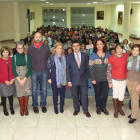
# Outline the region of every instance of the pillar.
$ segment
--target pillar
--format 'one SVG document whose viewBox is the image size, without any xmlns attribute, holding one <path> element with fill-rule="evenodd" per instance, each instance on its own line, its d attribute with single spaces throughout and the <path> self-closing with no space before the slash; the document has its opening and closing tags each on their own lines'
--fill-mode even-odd
<svg viewBox="0 0 140 140">
<path fill-rule="evenodd" d="M 70 28 L 71 28 L 71 7 L 67 7 L 66 10 L 66 17 L 67 21 L 66 24 L 67 22 L 67 27 Z"/>
<path fill-rule="evenodd" d="M 17 2 L 13 2 L 13 11 L 14 25 L 14 40 L 15 42 L 20 41 L 20 24 L 19 11 L 19 3 Z"/>
<path fill-rule="evenodd" d="M 131 3 L 129 2 L 124 2 L 124 14 L 123 27 L 123 39 L 128 39 L 129 40 L 130 26 L 130 15 Z"/>
</svg>

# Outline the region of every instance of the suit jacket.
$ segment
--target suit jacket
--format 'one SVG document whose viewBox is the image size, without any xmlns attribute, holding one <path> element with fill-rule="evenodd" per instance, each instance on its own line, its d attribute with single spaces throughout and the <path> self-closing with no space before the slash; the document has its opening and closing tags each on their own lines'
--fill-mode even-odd
<svg viewBox="0 0 140 140">
<path fill-rule="evenodd" d="M 83 86 L 87 86 L 87 84 L 89 76 L 89 67 L 88 62 L 89 64 L 89 59 L 88 54 L 87 54 L 83 52 L 81 52 L 81 60 L 80 69 L 79 69 L 75 58 L 74 53 L 71 54 L 66 57 L 66 61 L 67 67 L 66 66 L 67 78 L 67 82 L 71 82 L 73 86 L 81 85 Z"/>
</svg>

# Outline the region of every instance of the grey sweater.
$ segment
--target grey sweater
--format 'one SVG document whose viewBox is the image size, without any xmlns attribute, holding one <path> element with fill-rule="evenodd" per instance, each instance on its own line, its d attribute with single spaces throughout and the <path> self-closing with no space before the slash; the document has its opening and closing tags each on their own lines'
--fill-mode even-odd
<svg viewBox="0 0 140 140">
<path fill-rule="evenodd" d="M 41 72 L 45 71 L 46 69 L 47 71 L 47 62 L 50 55 L 50 51 L 49 46 L 43 43 L 41 47 L 39 48 L 35 47 L 34 44 L 33 44 L 29 46 L 27 54 L 30 56 L 32 68 L 32 71 Z"/>
</svg>

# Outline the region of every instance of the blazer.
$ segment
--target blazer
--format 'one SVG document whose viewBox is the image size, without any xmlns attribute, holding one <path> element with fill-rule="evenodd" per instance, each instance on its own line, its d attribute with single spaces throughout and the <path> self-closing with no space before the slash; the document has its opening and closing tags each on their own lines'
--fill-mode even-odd
<svg viewBox="0 0 140 140">
<path fill-rule="evenodd" d="M 47 63 L 47 78 L 53 80 L 51 79 L 56 79 L 56 67 L 55 63 L 54 56 L 50 56 Z"/>
<path fill-rule="evenodd" d="M 87 54 L 83 52 L 81 52 L 81 60 L 80 69 L 79 69 L 74 55 L 74 51 L 73 53 L 67 56 L 66 59 L 66 63 L 67 67 L 66 68 L 67 78 L 67 82 L 71 82 L 73 86 L 81 85 L 83 86 L 87 86 L 87 82 L 89 77 L 89 67 L 88 62 L 89 64 L 89 58 L 88 54 Z"/>
</svg>

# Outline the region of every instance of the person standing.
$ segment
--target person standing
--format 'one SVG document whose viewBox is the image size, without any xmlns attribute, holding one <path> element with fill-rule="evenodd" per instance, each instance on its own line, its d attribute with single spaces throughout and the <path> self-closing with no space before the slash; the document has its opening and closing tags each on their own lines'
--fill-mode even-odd
<svg viewBox="0 0 140 140">
<path fill-rule="evenodd" d="M 73 114 L 74 115 L 78 115 L 79 111 L 80 113 L 79 96 L 79 90 L 81 91 L 81 95 L 82 107 L 84 114 L 86 114 L 87 117 L 91 117 L 91 116 L 88 110 L 88 81 L 89 75 L 88 58 L 88 54 L 84 53 L 80 51 L 81 46 L 79 42 L 77 40 L 73 42 L 73 53 L 67 56 L 66 60 L 67 68 L 66 66 L 67 75 L 67 79 L 68 85 L 70 88 L 73 100 L 74 110 L 75 110 Z"/>
<path fill-rule="evenodd" d="M 0 66 L 0 94 L 2 101 L 4 115 L 9 116 L 9 114 L 6 107 L 6 98 L 7 96 L 10 104 L 10 110 L 12 115 L 16 114 L 15 113 L 14 109 L 13 108 L 13 95 L 15 94 L 15 90 L 14 77 L 12 70 L 12 59 L 13 58 L 9 57 L 10 53 L 10 48 L 5 46 L 6 47 L 2 47 L 1 50 Z"/>
<path fill-rule="evenodd" d="M 106 108 L 106 106 L 108 95 L 108 89 L 107 74 L 106 76 L 108 64 L 108 59 L 110 55 L 110 54 L 107 50 L 107 46 L 106 42 L 102 39 L 97 39 L 95 43 L 94 50 L 94 54 L 93 52 L 90 56 L 89 63 L 89 69 L 91 81 L 94 87 L 95 92 L 96 108 L 97 108 L 96 111 L 99 116 L 102 113 L 100 112 L 104 112 L 105 115 L 109 115 L 109 113 Z"/>
<path fill-rule="evenodd" d="M 130 118 L 129 123 L 131 124 L 135 122 L 137 118 L 138 114 L 139 106 L 139 101 L 140 85 L 140 57 L 139 52 L 140 54 L 140 49 L 138 45 L 136 44 L 135 43 L 132 47 L 132 57 L 131 55 L 128 59 L 127 66 L 127 87 L 130 95 L 131 101 L 131 108 L 132 114 L 127 117 Z"/>
<path fill-rule="evenodd" d="M 46 106 L 47 90 L 47 62 L 50 55 L 50 51 L 49 46 L 43 43 L 42 40 L 42 34 L 38 32 L 36 32 L 34 38 L 34 43 L 30 46 L 29 47 L 27 53 L 30 56 L 32 68 L 31 76 L 32 84 L 32 93 L 33 105 L 32 103 L 34 113 L 39 113 L 38 106 L 38 94 L 37 96 L 38 84 L 40 80 L 41 86 L 41 94 L 40 105 L 42 109 L 42 112 L 45 113 L 47 112 Z"/>
<path fill-rule="evenodd" d="M 19 101 L 20 109 L 20 115 L 23 116 L 24 116 L 24 113 L 27 117 L 29 114 L 28 110 L 28 106 L 29 94 L 30 96 L 32 92 L 31 89 L 31 62 L 29 56 L 24 53 L 24 46 L 23 42 L 20 41 L 16 43 L 16 46 L 17 54 L 13 56 L 12 61 L 12 68 L 14 75 L 15 79 L 16 93 Z"/>
<path fill-rule="evenodd" d="M 47 76 L 49 84 L 51 84 L 53 93 L 53 98 L 54 110 L 57 115 L 58 113 L 58 91 L 60 94 L 60 112 L 63 113 L 64 111 L 65 92 L 65 86 L 67 85 L 66 74 L 66 60 L 64 54 L 63 44 L 58 42 L 58 43 L 55 44 L 53 48 L 54 48 L 54 52 L 53 52 L 52 56 L 49 57 L 47 65 Z"/>
<path fill-rule="evenodd" d="M 113 88 L 113 102 L 115 111 L 114 113 L 114 117 L 117 118 L 118 116 L 118 112 L 123 116 L 125 116 L 125 114 L 122 109 L 122 106 L 125 94 L 126 84 L 127 68 L 127 62 L 128 54 L 124 53 L 123 52 L 123 44 L 118 43 L 116 46 L 115 50 L 115 54 L 110 56 L 108 62 L 107 77 L 109 85 L 109 88 Z"/>
</svg>

